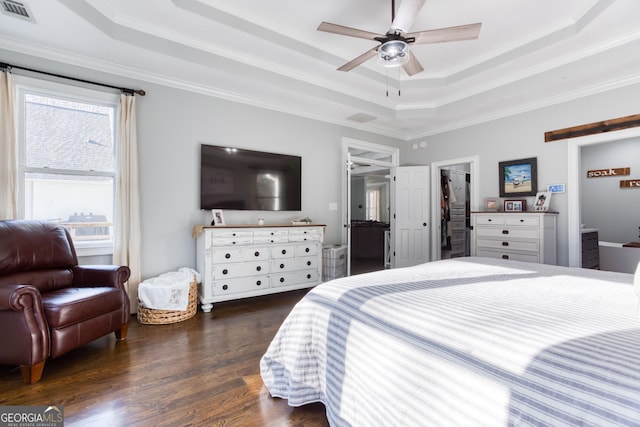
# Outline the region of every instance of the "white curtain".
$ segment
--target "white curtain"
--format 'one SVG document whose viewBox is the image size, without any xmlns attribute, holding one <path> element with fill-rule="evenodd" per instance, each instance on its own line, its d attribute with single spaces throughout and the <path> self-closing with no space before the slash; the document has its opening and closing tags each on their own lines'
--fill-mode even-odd
<svg viewBox="0 0 640 427">
<path fill-rule="evenodd" d="M 128 292 L 131 303 L 132 312 L 137 312 L 137 291 L 141 278 L 140 253 L 141 241 L 138 167 L 138 155 L 136 131 L 135 97 L 122 94 L 120 97 L 117 129 L 116 154 L 117 159 L 114 246 L 113 263 L 119 265 L 127 265 L 131 270 L 131 276 L 128 282 Z"/>
<path fill-rule="evenodd" d="M 15 109 L 15 87 L 12 75 L 8 72 L 0 71 L 0 220 L 11 219 L 17 219 L 17 171 L 16 142 Z"/>
</svg>

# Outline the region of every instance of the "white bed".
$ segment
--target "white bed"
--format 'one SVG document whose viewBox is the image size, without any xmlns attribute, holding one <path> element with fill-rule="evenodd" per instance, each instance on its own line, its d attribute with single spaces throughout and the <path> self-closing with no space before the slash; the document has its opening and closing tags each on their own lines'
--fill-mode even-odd
<svg viewBox="0 0 640 427">
<path fill-rule="evenodd" d="M 463 258 L 429 263 L 409 268 L 389 270 L 338 279 L 315 287 L 292 309 L 261 360 L 261 375 L 272 396 L 287 399 L 291 407 L 323 401 L 331 426 L 385 426 L 628 425 L 640 426 L 640 321 L 638 317 L 638 298 L 633 286 L 633 275 L 481 258 Z"/>
</svg>

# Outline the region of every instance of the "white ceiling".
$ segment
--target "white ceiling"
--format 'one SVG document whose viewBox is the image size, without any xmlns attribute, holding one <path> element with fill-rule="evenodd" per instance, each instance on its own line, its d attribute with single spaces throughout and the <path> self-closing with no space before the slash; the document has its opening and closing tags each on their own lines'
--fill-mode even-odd
<svg viewBox="0 0 640 427">
<path fill-rule="evenodd" d="M 640 0 L 428 0 L 410 30 L 415 31 L 481 22 L 482 28 L 478 40 L 412 46 L 412 50 L 426 70 L 410 78 L 400 69 L 386 69 L 377 65 L 375 58 L 347 73 L 335 69 L 375 46 L 376 42 L 316 31 L 318 24 L 324 21 L 384 34 L 391 24 L 391 0 L 99 0 L 24 0 L 36 22 L 0 14 L 0 48 L 175 87 L 409 140 L 640 82 Z M 356 114 L 376 117 L 365 123 L 346 119 Z"/>
</svg>

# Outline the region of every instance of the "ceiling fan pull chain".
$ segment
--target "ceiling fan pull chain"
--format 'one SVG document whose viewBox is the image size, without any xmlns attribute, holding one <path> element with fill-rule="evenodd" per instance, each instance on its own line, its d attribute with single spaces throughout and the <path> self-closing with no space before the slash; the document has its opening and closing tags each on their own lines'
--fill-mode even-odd
<svg viewBox="0 0 640 427">
<path fill-rule="evenodd" d="M 386 76 L 386 96 L 389 97 L 389 72 L 387 69 Z"/>
</svg>

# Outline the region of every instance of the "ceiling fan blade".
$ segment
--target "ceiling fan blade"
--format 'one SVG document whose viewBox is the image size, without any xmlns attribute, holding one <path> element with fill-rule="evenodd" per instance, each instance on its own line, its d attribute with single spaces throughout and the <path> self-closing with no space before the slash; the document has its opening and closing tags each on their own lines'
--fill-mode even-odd
<svg viewBox="0 0 640 427">
<path fill-rule="evenodd" d="M 366 31 L 353 28 L 325 22 L 323 22 L 318 26 L 317 30 L 320 31 L 338 34 L 348 36 L 366 39 L 371 40 L 375 40 L 376 37 L 384 37 L 382 35 Z"/>
<path fill-rule="evenodd" d="M 399 7 L 396 15 L 391 26 L 391 30 L 399 30 L 404 33 L 408 32 L 415 20 L 418 14 L 427 0 L 403 0 Z"/>
<path fill-rule="evenodd" d="M 471 24 L 444 28 L 410 33 L 406 34 L 406 38 L 415 38 L 414 44 L 421 44 L 445 42 L 465 40 L 474 39 L 478 38 L 481 27 L 481 23 L 474 23 L 476 24 Z"/>
<path fill-rule="evenodd" d="M 349 62 L 341 66 L 338 70 L 341 71 L 349 71 L 354 68 L 377 55 L 378 45 L 372 49 L 367 51 L 361 55 Z"/>
<path fill-rule="evenodd" d="M 424 69 L 418 60 L 413 53 L 414 52 L 409 51 L 410 56 L 409 61 L 402 66 L 406 73 L 410 76 L 412 76 L 423 71 L 424 71 Z"/>
</svg>

